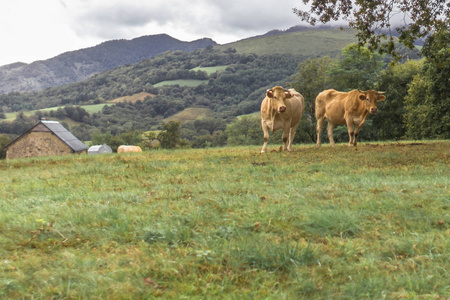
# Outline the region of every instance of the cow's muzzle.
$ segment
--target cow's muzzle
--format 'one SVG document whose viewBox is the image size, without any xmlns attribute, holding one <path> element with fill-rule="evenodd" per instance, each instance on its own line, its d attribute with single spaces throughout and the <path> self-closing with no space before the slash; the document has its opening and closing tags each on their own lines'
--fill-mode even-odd
<svg viewBox="0 0 450 300">
<path fill-rule="evenodd" d="M 371 109 L 370 107 L 370 113 L 375 114 L 377 112 L 377 108 L 376 107 L 372 107 Z"/>
<path fill-rule="evenodd" d="M 285 112 L 286 110 L 286 106 L 280 106 L 278 110 L 280 112 Z"/>
</svg>

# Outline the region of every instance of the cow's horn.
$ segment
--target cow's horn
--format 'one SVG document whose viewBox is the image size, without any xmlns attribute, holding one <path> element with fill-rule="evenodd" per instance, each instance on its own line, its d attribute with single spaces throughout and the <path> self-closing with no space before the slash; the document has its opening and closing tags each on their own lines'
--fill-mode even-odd
<svg viewBox="0 0 450 300">
<path fill-rule="evenodd" d="M 358 89 L 359 92 L 361 93 L 365 93 L 365 92 Z"/>
<path fill-rule="evenodd" d="M 386 93 L 386 91 L 382 91 L 384 92 L 376 92 L 381 95 L 387 94 Z"/>
</svg>

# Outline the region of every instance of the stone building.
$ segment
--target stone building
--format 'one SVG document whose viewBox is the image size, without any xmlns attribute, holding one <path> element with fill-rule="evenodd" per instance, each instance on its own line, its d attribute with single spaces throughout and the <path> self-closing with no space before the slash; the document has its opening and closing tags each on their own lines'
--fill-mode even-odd
<svg viewBox="0 0 450 300">
<path fill-rule="evenodd" d="M 53 121 L 41 120 L 40 122 L 5 147 L 6 153 L 6 159 L 43 156 L 64 155 L 74 153 L 84 153 L 87 151 L 88 147 L 57 121 Z"/>
</svg>

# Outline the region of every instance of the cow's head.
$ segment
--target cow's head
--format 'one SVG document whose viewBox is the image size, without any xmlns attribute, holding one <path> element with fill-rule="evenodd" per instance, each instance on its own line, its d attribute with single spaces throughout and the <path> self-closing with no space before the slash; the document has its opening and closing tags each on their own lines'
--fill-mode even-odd
<svg viewBox="0 0 450 300">
<path fill-rule="evenodd" d="M 377 102 L 379 102 L 384 101 L 386 97 L 384 96 L 385 92 L 379 92 L 372 90 L 363 91 L 357 90 L 360 92 L 359 97 L 360 100 L 365 102 L 366 107 L 367 111 L 373 114 L 377 112 Z"/>
<path fill-rule="evenodd" d="M 282 113 L 286 111 L 286 108 L 285 99 L 290 99 L 293 95 L 287 90 L 286 90 L 279 86 L 274 87 L 274 88 L 267 90 L 266 95 L 267 97 L 271 99 L 271 109 L 275 110 L 277 112 Z"/>
</svg>

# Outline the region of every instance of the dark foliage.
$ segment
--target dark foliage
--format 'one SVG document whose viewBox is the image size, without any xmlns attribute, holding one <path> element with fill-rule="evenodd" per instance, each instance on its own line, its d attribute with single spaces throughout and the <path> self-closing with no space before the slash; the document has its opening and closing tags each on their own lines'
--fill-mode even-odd
<svg viewBox="0 0 450 300">
<path fill-rule="evenodd" d="M 163 123 L 163 127 L 161 132 L 158 134 L 157 138 L 160 142 L 160 144 L 161 148 L 170 149 L 174 148 L 180 145 L 181 144 L 180 133 L 179 134 L 180 123 L 175 121 L 169 121 L 171 122 Z"/>
<path fill-rule="evenodd" d="M 448 27 L 450 8 L 450 2 L 443 0 L 433 0 L 429 1 L 419 0 L 386 0 L 364 1 L 340 0 L 301 0 L 310 7 L 309 11 L 294 8 L 294 12 L 301 17 L 301 19 L 313 25 L 319 22 L 326 23 L 343 19 L 348 22 L 349 26 L 358 30 L 357 36 L 360 45 L 369 44 L 369 49 L 379 50 L 382 53 L 392 54 L 395 58 L 399 56 L 395 46 L 395 42 L 393 31 L 398 32 L 399 42 L 412 49 L 416 40 L 427 37 L 431 33 L 441 31 Z M 404 19 L 396 24 L 394 16 L 401 15 Z"/>
</svg>

